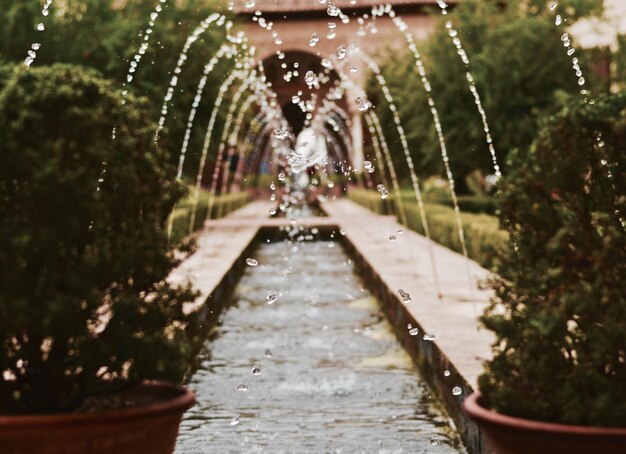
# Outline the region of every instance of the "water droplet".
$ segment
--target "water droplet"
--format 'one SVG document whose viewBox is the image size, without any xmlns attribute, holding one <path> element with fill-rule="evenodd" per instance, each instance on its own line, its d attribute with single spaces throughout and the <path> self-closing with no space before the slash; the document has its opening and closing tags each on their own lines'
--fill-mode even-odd
<svg viewBox="0 0 626 454">
<path fill-rule="evenodd" d="M 238 425 L 240 421 L 239 418 L 240 417 L 233 417 L 230 422 L 230 426 L 234 426 Z"/>
<path fill-rule="evenodd" d="M 236 388 L 237 391 L 247 392 L 248 390 L 248 386 L 245 384 L 238 384 Z"/>
<path fill-rule="evenodd" d="M 309 46 L 311 47 L 315 47 L 319 41 L 319 36 L 317 33 L 313 33 L 309 41 Z"/>
<path fill-rule="evenodd" d="M 319 79 L 317 75 L 311 70 L 309 70 L 305 75 L 304 79 L 306 84 L 311 88 L 315 86 L 319 85 Z"/>
<path fill-rule="evenodd" d="M 252 368 L 252 374 L 256 376 L 260 375 L 261 371 L 260 367 L 256 365 Z"/>
<path fill-rule="evenodd" d="M 356 97 L 355 102 L 357 106 L 359 111 L 363 112 L 368 110 L 371 107 L 371 103 L 366 99 L 362 97 Z"/>
<path fill-rule="evenodd" d="M 345 45 L 340 45 L 337 49 L 337 53 L 336 51 L 337 57 L 340 61 L 341 60 L 345 58 L 347 53 L 347 50 Z"/>
<path fill-rule="evenodd" d="M 251 267 L 255 267 L 259 264 L 257 260 L 251 258 L 247 258 L 246 260 L 246 264 Z"/>
<path fill-rule="evenodd" d="M 399 289 L 398 292 L 402 299 L 404 304 L 406 304 L 412 301 L 409 293 L 402 289 Z"/>
<path fill-rule="evenodd" d="M 390 241 L 394 241 L 398 238 L 394 235 L 390 235 L 389 238 Z"/>
<path fill-rule="evenodd" d="M 273 304 L 277 301 L 278 295 L 275 293 L 269 293 L 267 296 L 266 300 L 269 305 Z"/>
<path fill-rule="evenodd" d="M 430 438 L 430 444 L 435 446 L 438 445 L 440 441 L 438 436 L 436 435 L 435 435 Z"/>
<path fill-rule="evenodd" d="M 409 330 L 409 334 L 412 336 L 416 336 L 419 332 L 418 328 L 412 328 Z"/>
<path fill-rule="evenodd" d="M 381 199 L 383 199 L 383 200 L 387 198 L 389 193 L 383 184 L 378 184 L 377 187 L 378 192 L 381 194 Z"/>
<path fill-rule="evenodd" d="M 273 132 L 274 137 L 280 140 L 282 140 L 286 139 L 289 135 L 289 131 L 285 129 L 275 129 Z"/>
<path fill-rule="evenodd" d="M 449 377 L 451 374 L 451 372 L 450 371 L 446 369 L 447 370 L 444 370 L 443 374 L 445 377 Z"/>
<path fill-rule="evenodd" d="M 435 337 L 436 337 L 435 334 L 431 333 L 425 333 L 423 336 L 423 340 L 426 341 L 434 341 Z"/>
<path fill-rule="evenodd" d="M 45 29 L 45 25 L 43 23 L 39 23 L 38 25 L 37 23 L 36 29 L 39 31 L 44 31 Z"/>
<path fill-rule="evenodd" d="M 264 355 L 266 358 L 270 358 L 272 357 L 272 353 L 270 349 L 266 349 L 264 353 Z"/>
<path fill-rule="evenodd" d="M 458 386 L 454 386 L 452 390 L 452 394 L 455 396 L 458 396 L 462 394 L 463 392 L 462 388 Z"/>
</svg>

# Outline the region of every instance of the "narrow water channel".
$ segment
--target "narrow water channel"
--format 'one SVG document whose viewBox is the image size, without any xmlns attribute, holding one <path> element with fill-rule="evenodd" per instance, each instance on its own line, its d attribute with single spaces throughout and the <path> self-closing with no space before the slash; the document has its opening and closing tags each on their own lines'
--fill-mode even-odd
<svg viewBox="0 0 626 454">
<path fill-rule="evenodd" d="M 248 267 L 235 290 L 232 303 L 222 315 L 222 319 L 210 341 L 210 348 L 189 385 L 197 392 L 198 405 L 188 412 L 182 425 L 177 448 L 177 454 L 217 453 L 464 453 L 445 415 L 434 402 L 411 360 L 396 340 L 375 299 L 364 287 L 351 261 L 339 244 L 327 241 L 263 244 L 251 256 L 260 263 L 255 267 Z"/>
</svg>

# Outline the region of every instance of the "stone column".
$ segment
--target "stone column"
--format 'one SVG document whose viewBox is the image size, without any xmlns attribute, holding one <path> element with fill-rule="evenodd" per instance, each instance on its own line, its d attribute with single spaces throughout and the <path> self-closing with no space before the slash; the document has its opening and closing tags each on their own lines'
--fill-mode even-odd
<svg viewBox="0 0 626 454">
<path fill-rule="evenodd" d="M 353 149 L 351 158 L 354 171 L 360 171 L 362 167 L 364 159 L 363 144 L 364 139 L 363 136 L 363 127 L 360 112 L 351 112 L 351 124 L 352 145 Z"/>
<path fill-rule="evenodd" d="M 245 161 L 246 160 L 245 151 L 247 144 L 238 143 L 239 151 L 236 170 L 234 176 L 232 184 L 229 192 L 240 191 L 241 189 L 241 183 L 243 176 Z"/>
</svg>

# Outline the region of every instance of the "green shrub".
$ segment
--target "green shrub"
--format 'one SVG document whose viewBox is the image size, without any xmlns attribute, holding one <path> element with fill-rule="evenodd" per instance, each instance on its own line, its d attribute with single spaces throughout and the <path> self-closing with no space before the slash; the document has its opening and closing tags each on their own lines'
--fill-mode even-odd
<svg viewBox="0 0 626 454">
<path fill-rule="evenodd" d="M 508 236 L 506 232 L 500 228 L 496 217 L 484 214 L 461 213 L 461 218 L 464 229 L 468 256 L 486 268 L 492 265 L 494 251 L 506 247 Z M 444 205 L 433 203 L 424 203 L 432 240 L 460 253 L 462 252 L 454 210 Z M 397 212 L 391 196 L 384 202 L 377 192 L 359 189 L 351 189 L 347 195 L 352 201 L 380 214 L 389 214 Z M 424 234 L 423 226 L 416 201 L 402 194 L 409 228 L 419 233 Z"/>
<path fill-rule="evenodd" d="M 497 203 L 494 198 L 485 196 L 461 195 L 462 196 L 457 196 L 459 208 L 461 211 L 469 213 L 486 214 L 495 215 L 497 211 Z M 438 197 L 427 197 L 426 202 L 444 205 L 453 208 L 453 200 L 449 197 L 440 198 Z"/>
<path fill-rule="evenodd" d="M 129 96 L 124 106 L 118 89 L 92 71 L 65 65 L 15 70 L 0 96 L 0 369 L 0 413 L 37 413 L 69 411 L 78 407 L 87 395 L 99 393 L 145 379 L 181 380 L 193 358 L 194 341 L 183 328 L 188 321 L 181 304 L 194 299 L 189 289 L 175 290 L 163 281 L 175 264 L 169 255 L 164 224 L 175 202 L 184 194 L 184 188 L 176 184 L 167 157 L 153 147 L 153 122 L 147 114 L 147 101 Z M 117 138 L 112 142 L 113 126 L 117 126 Z"/>
<path fill-rule="evenodd" d="M 581 425 L 626 427 L 626 237 L 623 217 L 626 210 L 626 92 L 615 96 L 598 98 L 594 104 L 577 103 L 567 107 L 544 126 L 530 152 L 513 154 L 509 167 L 511 171 L 503 181 L 500 204 L 502 218 L 510 222 L 516 244 L 498 258 L 497 272 L 501 278 L 494 281 L 497 297 L 482 319 L 484 325 L 495 333 L 494 358 L 488 362 L 486 372 L 478 382 L 488 405 L 501 413 L 537 420 Z"/>
<path fill-rule="evenodd" d="M 493 197 L 481 196 L 459 196 L 458 201 L 459 207 L 461 211 L 472 213 L 481 213 L 495 215 L 497 211 L 497 202 Z M 448 205 L 453 206 L 451 202 Z"/>
<path fill-rule="evenodd" d="M 265 174 L 261 175 L 247 176 L 246 186 L 251 188 L 269 190 L 270 185 L 272 182 L 277 183 L 276 178 L 272 175 Z"/>
<path fill-rule="evenodd" d="M 9 64 L 3 64 L 1 60 L 0 61 L 0 92 L 2 91 L 5 85 L 9 79 L 14 69 L 15 65 Z"/>
</svg>

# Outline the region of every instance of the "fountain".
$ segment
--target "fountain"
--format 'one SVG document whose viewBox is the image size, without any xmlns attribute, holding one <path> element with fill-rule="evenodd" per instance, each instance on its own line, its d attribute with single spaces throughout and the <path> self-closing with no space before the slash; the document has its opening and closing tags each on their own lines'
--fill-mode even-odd
<svg viewBox="0 0 626 454">
<path fill-rule="evenodd" d="M 168 279 L 181 282 L 194 275 L 203 299 L 188 310 L 200 312 L 213 331 L 188 384 L 196 390 L 199 403 L 185 417 L 176 450 L 181 453 L 238 450 L 253 452 L 267 450 L 308 451 L 408 451 L 464 452 L 460 439 L 473 449 L 481 442 L 458 410 L 467 391 L 475 385 L 476 353 L 467 363 L 450 354 L 455 335 L 487 350 L 490 339 L 462 324 L 475 323 L 477 306 L 485 305 L 491 293 L 477 288 L 476 279 L 489 274 L 470 260 L 454 175 L 440 115 L 417 40 L 402 17 L 389 5 L 377 5 L 363 14 L 346 14 L 333 0 L 319 1 L 329 31 L 301 36 L 312 52 L 306 65 L 274 24 L 283 12 L 265 14 L 250 0 L 242 7 L 276 49 L 262 54 L 226 14 L 211 13 L 187 36 L 162 99 L 153 142 L 155 149 L 167 146 L 162 139 L 192 46 L 213 26 L 225 31 L 225 41 L 203 66 L 177 154 L 176 182 L 186 182 L 190 157 L 200 158 L 193 175 L 188 235 L 198 232 L 200 253 L 191 256 Z M 424 90 L 437 139 L 463 260 L 431 241 L 431 226 L 420 180 L 399 107 L 376 60 L 357 43 L 360 38 L 376 34 L 382 18 L 390 19 L 414 59 L 414 68 Z M 393 194 L 395 217 L 376 217 L 327 196 L 337 181 L 379 191 L 381 201 Z M 502 176 L 487 115 L 470 66 L 470 59 L 451 19 L 443 25 L 465 69 L 465 76 L 477 111 L 496 179 Z M 262 189 L 269 193 L 269 201 L 258 201 L 224 219 L 215 209 L 216 197 L 244 189 L 263 167 L 272 182 Z M 158 0 L 120 86 L 125 99 L 142 76 L 139 70 L 166 0 Z M 425 237 L 402 230 L 410 224 L 399 173 L 392 156 L 393 139 L 400 145 Z M 386 126 L 356 79 L 361 77 L 355 59 L 371 74 L 383 96 L 393 122 Z M 561 39 L 584 97 L 593 104 L 568 32 Z M 215 97 L 207 101 L 205 92 L 216 66 L 228 63 L 230 68 Z M 201 149 L 195 151 L 192 139 L 199 110 L 211 112 Z M 362 119 L 375 155 L 375 166 L 358 153 L 363 141 Z M 39 43 L 34 43 L 24 63 L 28 69 L 36 62 Z M 206 215 L 199 211 L 202 190 L 209 191 Z M 437 0 L 440 11 L 447 20 L 449 4 Z M 174 215 L 165 223 L 169 237 L 173 232 Z M 48 16 L 52 1 L 45 0 L 42 16 Z M 422 328 L 423 320 L 443 332 Z M 104 160 L 99 184 L 103 182 L 107 164 Z M 115 127 L 111 135 L 113 148 L 118 135 Z M 311 207 L 310 192 L 316 195 L 316 207 Z M 607 180 L 612 182 L 611 166 L 607 166 Z M 555 26 L 562 26 L 562 18 L 556 14 Z M 383 270 L 383 263 L 400 273 Z M 451 320 L 433 320 L 443 314 Z M 229 1 L 230 11 L 239 6 Z M 466 277 L 457 279 L 461 268 Z M 624 227 L 620 211 L 615 212 Z"/>
<path fill-rule="evenodd" d="M 228 303 L 209 349 L 200 360 L 200 367 L 189 383 L 196 391 L 199 402 L 188 414 L 182 426 L 177 451 L 181 453 L 204 452 L 207 446 L 216 451 L 240 450 L 244 452 L 284 450 L 288 452 L 306 450 L 333 452 L 340 449 L 346 452 L 362 451 L 415 452 L 432 449 L 444 453 L 461 452 L 458 438 L 449 427 L 445 417 L 429 397 L 431 391 L 421 382 L 409 357 L 396 342 L 392 330 L 381 313 L 376 301 L 355 273 L 354 263 L 330 237 L 333 232 L 315 234 L 313 229 L 295 230 L 296 234 L 289 242 L 278 232 L 260 240 L 261 244 L 249 254 L 259 263 L 254 267 L 248 266 Z"/>
</svg>

